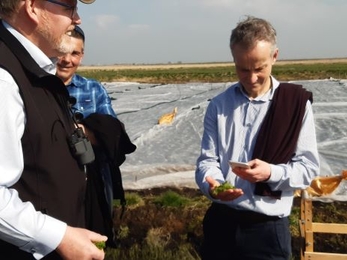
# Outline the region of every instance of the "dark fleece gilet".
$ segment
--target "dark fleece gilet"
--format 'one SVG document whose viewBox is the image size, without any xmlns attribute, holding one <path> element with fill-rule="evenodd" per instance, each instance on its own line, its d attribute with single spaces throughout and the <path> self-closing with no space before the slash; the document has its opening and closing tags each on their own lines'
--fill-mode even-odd
<svg viewBox="0 0 347 260">
<path fill-rule="evenodd" d="M 275 92 L 272 103 L 260 129 L 253 154 L 253 159 L 257 158 L 273 164 L 277 164 L 288 163 L 295 154 L 297 143 L 301 128 L 306 106 L 308 99 L 311 103 L 313 102 L 312 93 L 306 90 L 300 85 L 288 83 L 281 83 Z M 267 183 L 260 182 L 262 183 L 256 183 L 255 194 L 263 196 L 271 196 L 279 199 L 281 195 L 281 191 L 272 191 Z"/>
<path fill-rule="evenodd" d="M 81 227 L 85 225 L 84 205 L 86 178 L 84 172 L 72 155 L 68 141 L 68 137 L 73 133 L 73 123 L 70 117 L 67 105 L 68 92 L 60 79 L 47 73 L 41 69 L 15 37 L 4 28 L 0 19 L 0 66 L 6 70 L 12 75 L 19 87 L 20 93 L 24 103 L 26 119 L 24 134 L 21 140 L 23 149 L 24 161 L 24 170 L 18 182 L 11 187 L 17 190 L 22 200 L 32 202 L 36 210 L 65 222 L 70 226 Z M 0 255 L 8 259 L 34 259 L 33 256 L 4 241 L 0 240 Z M 61 259 L 56 252 L 53 252 L 43 259 Z"/>
</svg>

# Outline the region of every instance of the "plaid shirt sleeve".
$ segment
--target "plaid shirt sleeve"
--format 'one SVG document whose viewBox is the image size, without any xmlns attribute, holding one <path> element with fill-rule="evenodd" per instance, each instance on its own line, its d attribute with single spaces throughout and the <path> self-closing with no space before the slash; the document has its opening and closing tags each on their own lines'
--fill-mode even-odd
<svg viewBox="0 0 347 260">
<path fill-rule="evenodd" d="M 80 112 L 85 117 L 93 113 L 108 114 L 114 117 L 117 117 L 112 107 L 111 99 L 108 94 L 107 91 L 103 85 L 97 81 L 92 79 L 87 79 L 75 74 L 71 82 L 67 87 L 70 95 L 76 98 L 76 103 L 73 107 L 74 112 Z"/>
</svg>

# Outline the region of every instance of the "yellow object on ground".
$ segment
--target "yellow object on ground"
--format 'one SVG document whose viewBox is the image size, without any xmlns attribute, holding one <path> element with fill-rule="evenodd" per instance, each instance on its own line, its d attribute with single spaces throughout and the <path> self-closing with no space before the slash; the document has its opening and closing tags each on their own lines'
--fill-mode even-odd
<svg viewBox="0 0 347 260">
<path fill-rule="evenodd" d="M 161 116 L 158 121 L 158 124 L 171 124 L 175 117 L 177 113 L 177 107 L 175 107 L 173 111 L 171 113 L 167 113 Z"/>
<path fill-rule="evenodd" d="M 333 176 L 325 176 L 327 177 L 322 176 L 316 177 L 311 183 L 310 187 L 306 188 L 309 195 L 314 196 L 319 196 L 331 194 L 339 185 L 342 180 L 347 180 L 347 170 L 342 170 L 341 175 Z"/>
<path fill-rule="evenodd" d="M 337 187 L 338 187 L 342 180 L 347 180 L 347 170 L 342 170 L 341 175 L 327 176 L 319 176 L 317 177 L 312 181 L 310 186 L 305 190 L 307 195 L 310 197 L 319 197 L 333 193 Z M 294 194 L 295 197 L 301 197 L 301 190 L 297 190 Z"/>
</svg>

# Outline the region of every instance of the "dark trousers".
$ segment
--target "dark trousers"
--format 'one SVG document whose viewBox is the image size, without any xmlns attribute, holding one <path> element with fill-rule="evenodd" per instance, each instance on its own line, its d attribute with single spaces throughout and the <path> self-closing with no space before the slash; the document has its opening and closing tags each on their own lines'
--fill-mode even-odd
<svg viewBox="0 0 347 260">
<path fill-rule="evenodd" d="M 280 218 L 261 214 L 249 211 L 243 211 L 235 210 L 221 204 L 213 203 L 206 213 L 203 222 L 204 239 L 201 250 L 201 256 L 202 260 L 289 260 L 291 256 L 291 237 L 288 218 Z"/>
</svg>

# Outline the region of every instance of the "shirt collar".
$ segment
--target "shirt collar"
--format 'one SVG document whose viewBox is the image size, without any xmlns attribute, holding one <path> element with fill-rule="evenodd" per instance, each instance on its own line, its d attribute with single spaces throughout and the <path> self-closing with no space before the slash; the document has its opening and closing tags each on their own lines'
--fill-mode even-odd
<svg viewBox="0 0 347 260">
<path fill-rule="evenodd" d="M 270 78 L 272 82 L 272 86 L 271 89 L 261 96 L 254 99 L 252 100 L 264 101 L 268 100 L 272 100 L 273 96 L 275 91 L 279 85 L 279 83 L 274 77 L 270 75 Z M 236 87 L 240 89 L 241 93 L 246 97 L 249 98 L 247 94 L 242 87 L 242 86 L 239 81 L 236 86 Z"/>
<path fill-rule="evenodd" d="M 68 87 L 79 87 L 81 85 L 80 82 L 79 78 L 77 74 L 74 74 L 70 82 L 67 86 Z"/>
<path fill-rule="evenodd" d="M 57 59 L 55 58 L 50 59 L 34 44 L 10 25 L 4 21 L 2 21 L 5 28 L 19 41 L 28 52 L 31 56 L 41 68 L 47 72 L 47 73 L 55 75 L 56 71 L 56 63 Z"/>
</svg>

